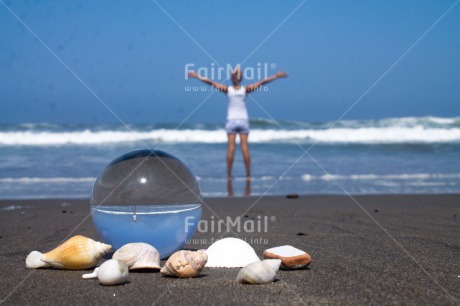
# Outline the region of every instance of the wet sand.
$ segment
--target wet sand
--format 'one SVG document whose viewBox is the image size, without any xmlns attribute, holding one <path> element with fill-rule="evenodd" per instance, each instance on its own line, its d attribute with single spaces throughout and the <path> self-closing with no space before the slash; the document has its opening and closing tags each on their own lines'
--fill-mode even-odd
<svg viewBox="0 0 460 306">
<path fill-rule="evenodd" d="M 236 284 L 235 279 L 239 269 L 217 269 L 205 268 L 201 277 L 194 279 L 163 278 L 158 272 L 130 272 L 130 282 L 122 286 L 106 287 L 99 285 L 98 280 L 82 280 L 81 275 L 87 272 L 49 269 L 32 270 L 25 268 L 25 258 L 31 250 L 49 251 L 67 237 L 79 234 L 100 240 L 89 215 L 89 201 L 68 199 L 38 200 L 0 200 L 0 226 L 1 258 L 0 299 L 4 305 L 73 304 L 172 304 L 179 305 L 202 304 L 354 304 L 421 304 L 452 305 L 460 303 L 460 195 L 388 195 L 382 196 L 301 196 L 292 200 L 283 196 L 228 198 L 206 198 L 202 220 L 208 220 L 208 225 L 219 218 L 235 220 L 241 215 L 241 231 L 234 227 L 232 233 L 200 230 L 184 248 L 195 249 L 206 248 L 214 241 L 222 237 L 235 236 L 244 239 L 253 246 L 260 257 L 265 248 L 288 244 L 306 250 L 312 257 L 312 263 L 308 269 L 278 272 L 279 280 L 274 283 L 256 286 Z M 256 225 L 251 233 L 251 224 Z"/>
</svg>

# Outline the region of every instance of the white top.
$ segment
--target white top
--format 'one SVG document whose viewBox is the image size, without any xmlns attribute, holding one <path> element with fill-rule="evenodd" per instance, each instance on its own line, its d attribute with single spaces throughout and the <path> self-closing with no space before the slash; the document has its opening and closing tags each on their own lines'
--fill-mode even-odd
<svg viewBox="0 0 460 306">
<path fill-rule="evenodd" d="M 248 115 L 245 102 L 246 90 L 245 86 L 240 86 L 237 91 L 233 86 L 228 86 L 227 94 L 228 98 L 228 105 L 227 120 L 240 119 L 248 119 Z"/>
</svg>

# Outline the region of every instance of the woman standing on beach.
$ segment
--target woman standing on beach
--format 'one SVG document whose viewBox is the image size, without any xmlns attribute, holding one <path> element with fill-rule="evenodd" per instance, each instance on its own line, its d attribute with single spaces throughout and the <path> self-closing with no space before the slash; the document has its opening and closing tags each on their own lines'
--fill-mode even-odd
<svg viewBox="0 0 460 306">
<path fill-rule="evenodd" d="M 233 163 L 235 147 L 236 134 L 239 134 L 240 138 L 240 143 L 246 171 L 246 179 L 250 180 L 251 176 L 250 167 L 250 156 L 248 143 L 249 125 L 249 119 L 246 107 L 245 99 L 247 94 L 256 90 L 261 86 L 278 78 L 286 77 L 288 75 L 283 72 L 279 72 L 272 76 L 255 83 L 247 86 L 243 86 L 240 84 L 242 80 L 242 70 L 238 67 L 232 72 L 231 79 L 233 85 L 229 86 L 215 82 L 199 75 L 194 71 L 189 73 L 188 76 L 197 79 L 214 87 L 220 91 L 227 94 L 228 100 L 228 104 L 226 130 L 228 138 L 227 163 L 227 179 L 231 180 L 232 167 Z"/>
</svg>

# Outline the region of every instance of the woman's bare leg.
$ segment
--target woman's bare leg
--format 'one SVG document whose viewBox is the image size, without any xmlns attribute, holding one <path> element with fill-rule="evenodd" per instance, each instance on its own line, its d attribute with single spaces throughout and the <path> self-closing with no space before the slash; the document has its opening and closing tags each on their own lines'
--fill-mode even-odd
<svg viewBox="0 0 460 306">
<path fill-rule="evenodd" d="M 240 134 L 241 145 L 241 149 L 243 157 L 246 170 L 246 178 L 249 179 L 250 179 L 251 175 L 250 168 L 250 157 L 248 141 L 248 134 Z"/>
<path fill-rule="evenodd" d="M 228 141 L 227 160 L 227 179 L 231 179 L 232 177 L 231 172 L 232 174 L 232 169 L 233 161 L 234 157 L 235 145 L 236 134 L 227 134 L 228 136 Z"/>
<path fill-rule="evenodd" d="M 227 181 L 227 195 L 228 197 L 232 197 L 234 195 L 232 181 L 233 180 L 229 179 Z"/>
<path fill-rule="evenodd" d="M 252 180 L 248 179 L 247 178 L 245 187 L 245 191 L 244 195 L 246 196 L 250 196 L 251 194 L 251 181 Z"/>
</svg>

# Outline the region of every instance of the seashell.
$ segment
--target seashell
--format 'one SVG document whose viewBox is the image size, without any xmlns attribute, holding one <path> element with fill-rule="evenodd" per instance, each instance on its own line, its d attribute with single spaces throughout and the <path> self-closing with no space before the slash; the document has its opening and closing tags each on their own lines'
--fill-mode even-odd
<svg viewBox="0 0 460 306">
<path fill-rule="evenodd" d="M 92 273 L 84 274 L 82 276 L 83 279 L 94 279 L 98 278 L 98 273 L 99 267 L 97 267 L 97 269 L 96 267 Z"/>
<path fill-rule="evenodd" d="M 129 273 L 129 269 L 127 264 L 123 260 L 111 259 L 103 263 L 99 268 L 96 273 L 99 280 L 102 285 L 116 285 L 123 284 L 127 281 Z"/>
<path fill-rule="evenodd" d="M 208 257 L 208 261 L 205 267 L 223 267 L 227 268 L 238 267 L 243 267 L 251 263 L 260 261 L 254 250 L 248 243 L 243 240 L 237 238 L 229 237 L 217 241 L 210 246 L 207 250 Z"/>
<path fill-rule="evenodd" d="M 191 251 L 187 251 L 181 250 L 171 255 L 163 267 L 160 271 L 162 275 L 173 276 L 184 278 L 188 278 L 195 277 L 199 275 L 203 269 L 208 259 L 206 250 Z"/>
<path fill-rule="evenodd" d="M 151 244 L 137 242 L 139 243 L 129 243 L 123 246 L 114 253 L 112 257 L 114 259 L 118 259 L 126 262 L 130 270 L 139 269 L 155 269 L 160 270 L 160 255 L 157 249 L 150 245 Z"/>
<path fill-rule="evenodd" d="M 311 263 L 311 256 L 306 252 L 289 245 L 280 246 L 268 249 L 263 252 L 264 258 L 271 259 L 281 259 L 282 261 L 281 265 L 281 269 L 299 269 L 303 268 L 307 266 Z"/>
<path fill-rule="evenodd" d="M 101 243 L 80 235 L 78 235 L 69 239 L 53 250 L 47 253 L 42 254 L 38 251 L 34 251 L 30 253 L 26 260 L 26 266 L 30 268 L 35 268 L 51 266 L 61 269 L 74 269 L 72 270 L 85 269 L 95 267 L 100 258 L 110 250 L 112 246 Z M 37 261 L 39 259 L 47 265 L 42 265 Z"/>
<path fill-rule="evenodd" d="M 29 268 L 43 268 L 50 267 L 51 265 L 45 262 L 41 261 L 42 253 L 38 251 L 33 251 L 27 256 L 26 261 L 26 267 Z"/>
<path fill-rule="evenodd" d="M 249 264 L 241 269 L 238 274 L 236 280 L 238 283 L 247 284 L 265 284 L 274 281 L 276 277 L 276 273 L 279 269 L 281 263 L 281 259 L 267 259 L 262 261 L 256 262 Z"/>
<path fill-rule="evenodd" d="M 124 261 L 116 259 L 111 259 L 106 261 L 98 268 L 92 273 L 97 273 L 97 277 L 102 285 L 117 285 L 126 283 L 129 274 L 129 270 L 128 265 Z"/>
</svg>

